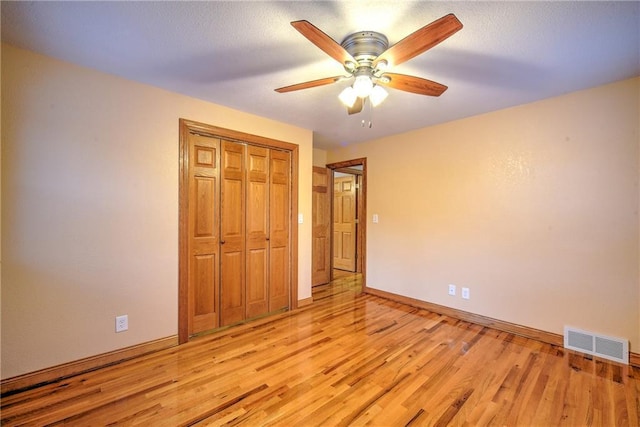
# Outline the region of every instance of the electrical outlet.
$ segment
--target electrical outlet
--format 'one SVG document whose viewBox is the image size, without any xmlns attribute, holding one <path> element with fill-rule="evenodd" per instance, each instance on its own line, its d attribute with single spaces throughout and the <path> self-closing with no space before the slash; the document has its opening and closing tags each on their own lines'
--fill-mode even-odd
<svg viewBox="0 0 640 427">
<path fill-rule="evenodd" d="M 449 284 L 448 287 L 448 294 L 451 296 L 455 296 L 456 294 L 456 285 L 452 284 Z"/>
<path fill-rule="evenodd" d="M 469 288 L 463 287 L 462 290 L 461 294 L 463 299 L 470 299 L 470 292 Z"/>
<path fill-rule="evenodd" d="M 116 317 L 116 333 L 121 332 L 128 330 L 128 315 L 122 315 Z"/>
</svg>

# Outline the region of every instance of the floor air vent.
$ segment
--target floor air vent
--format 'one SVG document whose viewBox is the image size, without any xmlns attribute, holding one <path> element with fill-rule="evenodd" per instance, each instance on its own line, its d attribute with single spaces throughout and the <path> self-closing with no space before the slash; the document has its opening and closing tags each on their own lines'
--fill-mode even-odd
<svg viewBox="0 0 640 427">
<path fill-rule="evenodd" d="M 589 354 L 625 364 L 629 364 L 629 354 L 628 341 L 619 338 L 601 335 L 571 327 L 565 326 L 564 331 L 564 347 L 573 350 Z"/>
</svg>

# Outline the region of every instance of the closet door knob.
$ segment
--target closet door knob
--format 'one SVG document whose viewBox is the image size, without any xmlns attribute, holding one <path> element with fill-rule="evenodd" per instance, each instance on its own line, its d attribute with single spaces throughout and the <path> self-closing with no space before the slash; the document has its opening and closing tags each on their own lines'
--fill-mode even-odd
<svg viewBox="0 0 640 427">
<path fill-rule="evenodd" d="M 266 240 L 268 241 L 271 239 L 268 237 L 266 237 Z"/>
<path fill-rule="evenodd" d="M 225 244 L 225 240 L 221 240 L 220 242 L 221 244 Z"/>
</svg>

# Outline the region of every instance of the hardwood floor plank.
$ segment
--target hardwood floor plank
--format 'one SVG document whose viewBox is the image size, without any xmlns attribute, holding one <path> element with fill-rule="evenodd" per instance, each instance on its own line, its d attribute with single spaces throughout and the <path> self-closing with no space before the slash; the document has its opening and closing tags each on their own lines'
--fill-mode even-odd
<svg viewBox="0 0 640 427">
<path fill-rule="evenodd" d="M 214 416 L 221 411 L 227 408 L 229 408 L 238 403 L 241 402 L 249 396 L 253 395 L 268 388 L 267 384 L 260 384 L 260 385 L 246 392 L 232 398 L 200 414 L 196 417 L 182 424 L 182 425 L 187 426 L 192 426 Z"/>
<path fill-rule="evenodd" d="M 283 313 L 201 336 L 188 343 L 3 397 L 0 403 L 2 425 L 136 425 L 175 426 L 242 425 L 259 426 L 370 425 L 374 426 L 431 425 L 471 426 L 496 425 L 640 426 L 640 369 L 589 357 L 547 344 L 360 292 L 357 274 L 314 288 L 313 303 L 293 312 Z"/>
</svg>

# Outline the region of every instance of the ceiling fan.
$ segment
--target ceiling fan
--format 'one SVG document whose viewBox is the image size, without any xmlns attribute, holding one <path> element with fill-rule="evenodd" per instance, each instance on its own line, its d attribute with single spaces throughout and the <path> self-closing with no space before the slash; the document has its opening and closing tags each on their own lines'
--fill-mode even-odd
<svg viewBox="0 0 640 427">
<path fill-rule="evenodd" d="M 422 95 L 439 96 L 447 89 L 445 85 L 419 77 L 388 72 L 387 70 L 416 56 L 435 46 L 464 27 L 454 14 L 448 14 L 414 32 L 390 47 L 385 35 L 372 31 L 363 31 L 354 33 L 346 37 L 340 44 L 309 22 L 305 20 L 291 22 L 292 26 L 310 41 L 331 57 L 343 65 L 349 76 L 334 76 L 300 83 L 275 89 L 276 92 L 283 93 L 326 85 L 347 79 L 355 78 L 353 85 L 346 88 L 338 97 L 347 106 L 349 115 L 360 112 L 367 98 L 374 107 L 386 99 L 387 93 L 382 86 Z"/>
</svg>

